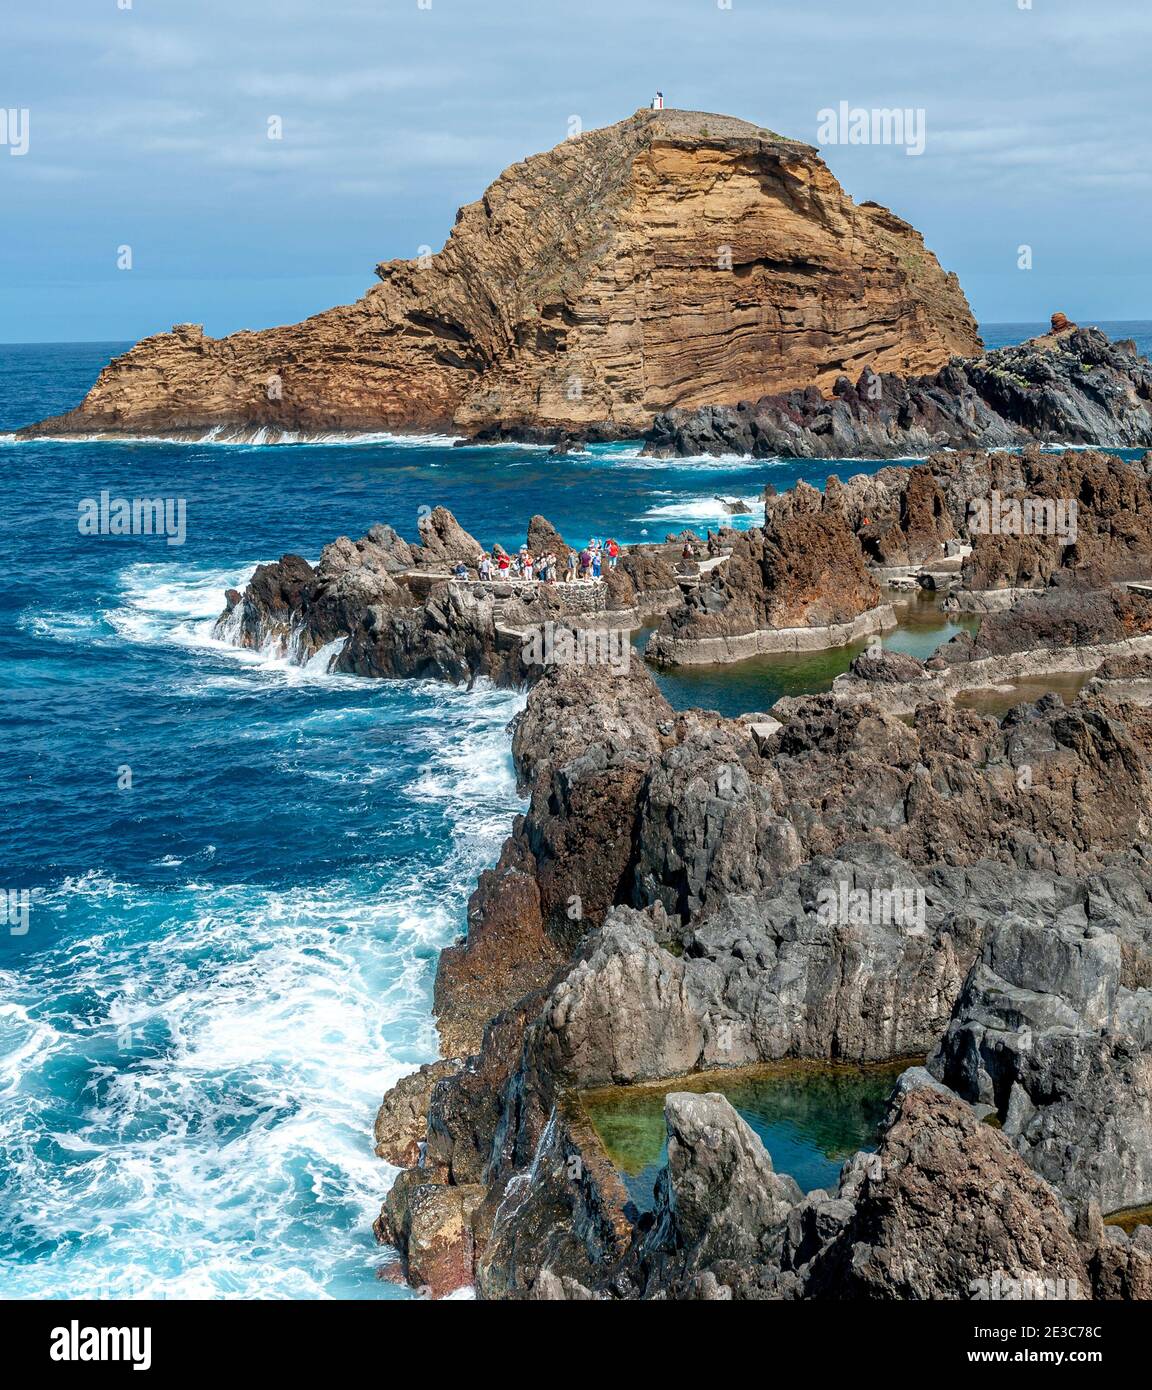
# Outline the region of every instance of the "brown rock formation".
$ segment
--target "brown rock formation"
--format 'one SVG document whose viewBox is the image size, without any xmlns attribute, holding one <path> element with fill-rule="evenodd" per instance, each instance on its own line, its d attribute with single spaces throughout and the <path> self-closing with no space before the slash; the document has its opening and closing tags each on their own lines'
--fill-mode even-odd
<svg viewBox="0 0 1152 1390">
<path fill-rule="evenodd" d="M 1091 1281 L 1056 1194 L 1036 1176 L 994 1129 L 981 1123 L 966 1105 L 930 1087 L 908 1091 L 883 1139 L 873 1171 L 864 1163 L 853 1215 L 835 1241 L 817 1257 L 808 1276 L 808 1296 L 844 1299 L 962 1299 L 995 1296 L 979 1289 L 999 1279 L 1051 1281 L 1055 1296 L 1077 1299 L 1087 1296 Z"/>
<path fill-rule="evenodd" d="M 766 525 L 736 535 L 727 563 L 713 571 L 710 581 L 687 593 L 682 604 L 669 610 L 646 652 L 656 660 L 672 662 L 695 659 L 688 647 L 715 639 L 743 638 L 774 629 L 821 629 L 849 623 L 881 605 L 881 592 L 866 566 L 862 547 L 846 522 L 837 499 L 826 497 L 804 482 L 782 497 L 766 499 Z M 752 652 L 715 653 L 707 647 L 708 660 L 731 660 Z"/>
<path fill-rule="evenodd" d="M 472 1216 L 484 1193 L 478 1186 L 449 1186 L 423 1181 L 418 1169 L 408 1169 L 397 1178 L 374 1228 L 379 1241 L 397 1246 L 406 1280 L 430 1298 L 440 1298 L 471 1283 L 474 1255 Z"/>
<path fill-rule="evenodd" d="M 386 1094 L 377 1115 L 374 1127 L 375 1151 L 378 1156 L 398 1166 L 407 1167 L 417 1163 L 427 1127 L 427 1116 L 432 1092 L 438 1081 L 458 1070 L 459 1062 L 451 1059 L 421 1066 L 416 1072 L 404 1077 Z"/>
<path fill-rule="evenodd" d="M 145 340 L 107 367 L 80 408 L 31 428 L 31 433 L 189 433 L 211 429 L 461 431 L 541 437 L 639 435 L 662 410 L 736 400 L 813 383 L 828 391 L 842 372 L 924 373 L 980 347 L 975 324 L 955 276 L 944 273 L 916 230 L 882 207 L 849 199 L 812 148 L 727 116 L 648 110 L 512 166 L 476 202 L 462 208 L 445 247 L 436 256 L 379 265 L 380 282 L 353 305 L 337 307 L 295 325 L 213 339 L 193 324 Z"/>
</svg>

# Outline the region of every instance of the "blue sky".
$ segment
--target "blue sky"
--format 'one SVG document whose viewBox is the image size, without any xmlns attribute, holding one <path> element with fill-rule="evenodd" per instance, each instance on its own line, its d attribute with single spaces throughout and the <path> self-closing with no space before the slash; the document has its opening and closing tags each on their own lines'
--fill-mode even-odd
<svg viewBox="0 0 1152 1390">
<path fill-rule="evenodd" d="M 919 158 L 892 146 L 824 145 L 824 158 L 855 199 L 877 199 L 917 225 L 946 267 L 956 271 L 982 321 L 1041 320 L 1057 308 L 1082 321 L 1152 318 L 1152 274 L 1146 254 L 1152 217 L 1152 98 L 1145 68 L 1152 45 L 1152 3 L 1140 0 L 840 0 L 578 0 L 86 0 L 42 0 L 7 8 L 0 64 L 0 108 L 30 111 L 29 153 L 16 157 L 0 146 L 0 341 L 131 340 L 182 321 L 203 322 L 211 335 L 291 321 L 364 292 L 377 261 L 442 245 L 459 204 L 473 200 L 506 165 L 563 140 L 573 114 L 588 128 L 624 118 L 662 88 L 669 105 L 734 114 L 816 144 L 819 110 L 839 105 L 924 108 L 928 142 Z M 1033 270 L 1017 269 L 1019 245 L 1032 246 Z M 131 246 L 133 269 L 117 270 L 118 247 Z M 283 140 L 266 138 L 271 116 L 282 118 Z"/>
</svg>

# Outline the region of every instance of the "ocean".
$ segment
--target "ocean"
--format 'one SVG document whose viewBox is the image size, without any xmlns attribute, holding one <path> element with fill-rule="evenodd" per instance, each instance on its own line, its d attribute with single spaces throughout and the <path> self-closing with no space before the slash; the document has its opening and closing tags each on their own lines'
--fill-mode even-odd
<svg viewBox="0 0 1152 1390">
<path fill-rule="evenodd" d="M 586 456 L 557 459 L 534 447 L 454 448 L 442 439 L 267 446 L 146 442 L 13 442 L 10 430 L 77 403 L 119 344 L 0 345 L 0 461 L 9 479 L 0 521 L 0 555 L 8 578 L 0 600 L 0 722 L 8 787 L 0 831 L 0 1291 L 10 1297 L 132 1297 L 405 1298 L 410 1293 L 376 1276 L 382 1258 L 369 1229 L 394 1171 L 372 1155 L 371 1122 L 384 1089 L 437 1051 L 430 995 L 438 950 L 464 929 L 466 898 L 520 809 L 505 730 L 524 697 L 478 684 L 471 692 L 429 683 L 368 682 L 230 649 L 210 636 L 227 586 L 242 586 L 256 564 L 293 550 L 315 561 L 323 544 L 385 521 L 413 539 L 420 508 L 445 504 L 482 543 L 519 544 L 531 514 L 544 513 L 571 541 L 609 534 L 626 543 L 727 520 L 719 495 L 756 501 L 763 489 L 876 469 L 880 464 L 640 459 L 636 445 L 598 446 Z M 187 522 L 183 545 L 158 536 L 81 535 L 77 509 L 102 494 L 181 499 Z M 1101 325 L 1152 350 L 1152 324 Z M 1030 336 L 1036 324 L 986 328 L 990 345 Z M 747 678 L 732 699 L 756 709 L 769 699 Z"/>
</svg>

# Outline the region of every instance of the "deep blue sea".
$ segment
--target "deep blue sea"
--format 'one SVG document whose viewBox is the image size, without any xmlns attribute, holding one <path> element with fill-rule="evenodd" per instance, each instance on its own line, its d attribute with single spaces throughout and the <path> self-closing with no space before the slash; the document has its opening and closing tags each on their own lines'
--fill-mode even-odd
<svg viewBox="0 0 1152 1390">
<path fill-rule="evenodd" d="M 437 951 L 463 929 L 466 898 L 519 810 L 505 728 L 523 701 L 513 693 L 333 676 L 227 648 L 210 637 L 227 586 L 242 586 L 255 565 L 293 550 L 315 561 L 324 543 L 386 521 L 414 539 L 419 508 L 444 504 L 484 543 L 519 544 L 530 514 L 543 512 L 572 540 L 608 533 L 625 543 L 725 520 L 717 494 L 755 502 L 768 480 L 780 488 L 879 465 L 751 461 L 644 461 L 630 445 L 595 448 L 587 458 L 555 459 L 536 448 L 453 448 L 444 440 L 265 446 L 125 442 L 13 443 L 9 430 L 76 404 L 119 344 L 0 346 L 0 464 L 8 477 L 0 519 L 0 724 L 7 789 L 0 828 L 0 985 L 0 1293 L 12 1297 L 408 1297 L 375 1274 L 381 1258 L 369 1230 L 393 1171 L 372 1156 L 371 1121 L 383 1090 L 438 1049 L 429 1006 Z M 78 506 L 101 493 L 185 499 L 187 539 L 80 535 Z M 990 344 L 1030 336 L 1035 324 L 986 329 Z M 1152 324 L 1106 326 L 1152 349 Z M 764 707 L 756 688 L 735 698 Z"/>
</svg>

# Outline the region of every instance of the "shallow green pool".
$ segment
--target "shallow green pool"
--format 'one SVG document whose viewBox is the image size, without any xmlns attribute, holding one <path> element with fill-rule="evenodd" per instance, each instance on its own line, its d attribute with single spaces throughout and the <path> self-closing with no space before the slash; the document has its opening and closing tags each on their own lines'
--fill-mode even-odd
<svg viewBox="0 0 1152 1390">
<path fill-rule="evenodd" d="M 872 1150 L 893 1084 L 907 1063 L 865 1068 L 793 1065 L 687 1078 L 666 1086 L 617 1088 L 584 1093 L 581 1099 L 586 1113 L 639 1210 L 650 1210 L 653 1204 L 653 1184 L 666 1159 L 665 1095 L 670 1091 L 720 1091 L 765 1143 L 777 1171 L 791 1175 L 804 1190 L 835 1188 L 841 1166 L 856 1150 Z"/>
<path fill-rule="evenodd" d="M 779 698 L 825 692 L 867 646 L 869 638 L 842 647 L 799 653 L 773 653 L 730 664 L 680 666 L 675 668 L 649 667 L 658 687 L 675 709 L 700 708 L 714 710 L 727 717 L 768 710 Z M 899 626 L 882 637 L 885 649 L 925 658 L 963 629 L 976 630 L 980 620 L 974 616 L 953 617 L 942 612 L 934 595 L 922 594 L 892 599 Z M 644 629 L 634 637 L 635 646 L 641 651 L 652 629 Z"/>
</svg>

